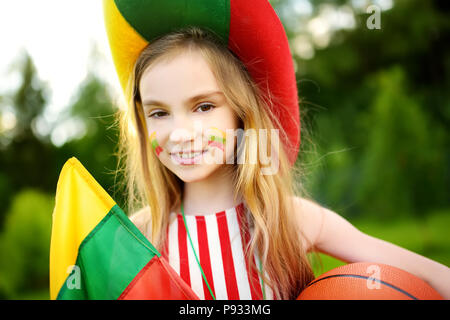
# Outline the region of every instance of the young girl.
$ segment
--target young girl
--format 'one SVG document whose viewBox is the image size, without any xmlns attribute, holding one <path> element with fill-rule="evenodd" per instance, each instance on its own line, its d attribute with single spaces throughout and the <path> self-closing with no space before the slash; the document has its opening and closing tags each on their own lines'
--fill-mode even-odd
<svg viewBox="0 0 450 320">
<path fill-rule="evenodd" d="M 339 215 L 301 196 L 294 183 L 296 177 L 286 148 L 278 145 L 278 136 L 264 137 L 267 130 L 283 128 L 271 111 L 269 102 L 250 76 L 244 64 L 210 32 L 200 28 L 192 27 L 164 35 L 147 46 L 137 58 L 131 83 L 132 101 L 122 120 L 122 151 L 126 159 L 125 171 L 131 208 L 141 207 L 130 219 L 168 260 L 171 265 L 201 299 L 295 299 L 314 276 L 306 254 L 314 250 L 328 254 L 348 263 L 366 261 L 391 265 L 412 273 L 426 281 L 446 299 L 450 299 L 450 268 L 395 245 L 362 233 Z M 261 158 L 262 151 L 270 154 L 269 158 L 276 163 L 276 169 L 265 173 Z M 285 141 L 286 133 L 279 129 L 280 141 Z"/>
</svg>

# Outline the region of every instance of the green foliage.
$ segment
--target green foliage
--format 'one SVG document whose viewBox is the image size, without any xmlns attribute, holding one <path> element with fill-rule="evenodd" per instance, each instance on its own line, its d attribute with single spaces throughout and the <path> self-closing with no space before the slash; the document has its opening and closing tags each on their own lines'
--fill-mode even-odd
<svg viewBox="0 0 450 320">
<path fill-rule="evenodd" d="M 4 227 L 0 235 L 0 297 L 7 298 L 14 298 L 19 296 L 25 290 L 33 290 L 48 287 L 49 279 L 49 251 L 51 227 L 51 219 L 54 203 L 54 197 L 33 189 L 29 189 L 20 192 L 14 198 L 8 211 Z"/>
<path fill-rule="evenodd" d="M 349 218 L 371 215 L 386 220 L 402 215 L 425 215 L 430 209 L 450 207 L 450 171 L 450 137 L 447 133 L 450 129 L 450 81 L 450 51 L 446 40 L 450 33 L 449 6 L 439 1 L 395 1 L 393 9 L 381 12 L 381 30 L 369 30 L 365 25 L 368 14 L 355 12 L 356 29 L 337 31 L 327 47 L 315 49 L 315 57 L 307 61 L 297 57 L 299 91 L 302 101 L 303 127 L 315 132 L 312 141 L 303 139 L 302 151 L 317 150 L 300 156 L 305 164 L 308 188 L 315 199 Z M 338 8 L 339 4 L 329 1 L 319 1 Z"/>
<path fill-rule="evenodd" d="M 441 201 L 438 197 L 441 193 L 435 193 L 434 189 L 440 190 L 445 187 L 440 170 L 444 165 L 444 154 L 443 130 L 437 125 L 430 125 L 430 121 L 426 114 L 426 109 L 418 103 L 418 99 L 408 91 L 405 76 L 402 68 L 395 67 L 389 70 L 381 72 L 372 78 L 375 89 L 373 102 L 367 114 L 361 117 L 363 123 L 361 127 L 363 131 L 368 133 L 367 144 L 363 149 L 361 156 L 361 173 L 359 187 L 355 195 L 361 209 L 367 214 L 379 215 L 385 218 L 406 214 L 423 212 L 434 203 Z M 432 185 L 433 192 L 429 192 Z"/>
</svg>

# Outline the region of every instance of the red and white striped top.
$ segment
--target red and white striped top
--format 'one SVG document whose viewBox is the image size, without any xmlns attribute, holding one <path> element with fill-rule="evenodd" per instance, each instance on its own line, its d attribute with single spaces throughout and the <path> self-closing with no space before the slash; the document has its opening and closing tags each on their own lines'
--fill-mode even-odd
<svg viewBox="0 0 450 320">
<path fill-rule="evenodd" d="M 185 215 L 186 221 L 193 244 L 201 265 L 211 289 L 217 300 L 239 300 L 262 299 L 263 297 L 260 278 L 256 270 L 250 271 L 244 256 L 244 249 L 250 238 L 250 234 L 241 232 L 241 225 L 252 232 L 253 228 L 249 228 L 248 223 L 250 215 L 242 201 L 239 205 L 213 214 L 205 215 Z M 201 299 L 212 299 L 211 295 L 201 273 L 190 244 L 181 213 L 171 212 L 173 220 L 168 227 L 168 241 L 163 254 L 168 260 L 170 264 Z M 273 293 L 269 286 L 264 284 L 266 299 L 273 299 Z M 255 253 L 254 261 L 259 268 L 259 258 Z M 251 285 L 251 276 L 258 280 Z"/>
</svg>

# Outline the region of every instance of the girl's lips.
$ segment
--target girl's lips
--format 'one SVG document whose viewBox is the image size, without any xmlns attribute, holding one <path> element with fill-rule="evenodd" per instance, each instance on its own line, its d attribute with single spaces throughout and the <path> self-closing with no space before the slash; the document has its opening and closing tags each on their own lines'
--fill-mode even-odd
<svg viewBox="0 0 450 320">
<path fill-rule="evenodd" d="M 197 156 L 192 158 L 181 158 L 178 154 L 178 153 L 171 154 L 171 159 L 177 163 L 183 165 L 187 165 L 198 164 L 202 158 L 204 154 L 209 150 L 207 149 L 205 150 L 203 150 L 203 152 Z"/>
</svg>

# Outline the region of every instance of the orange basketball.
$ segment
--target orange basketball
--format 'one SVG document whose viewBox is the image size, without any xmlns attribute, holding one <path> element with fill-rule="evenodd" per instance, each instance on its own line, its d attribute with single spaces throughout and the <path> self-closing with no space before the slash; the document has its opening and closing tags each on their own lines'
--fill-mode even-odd
<svg viewBox="0 0 450 320">
<path fill-rule="evenodd" d="M 365 262 L 348 264 L 331 270 L 318 277 L 314 280 L 302 291 L 297 300 L 442 300 L 440 294 L 424 281 L 417 277 L 401 269 L 387 265 L 376 263 L 369 263 Z"/>
</svg>

